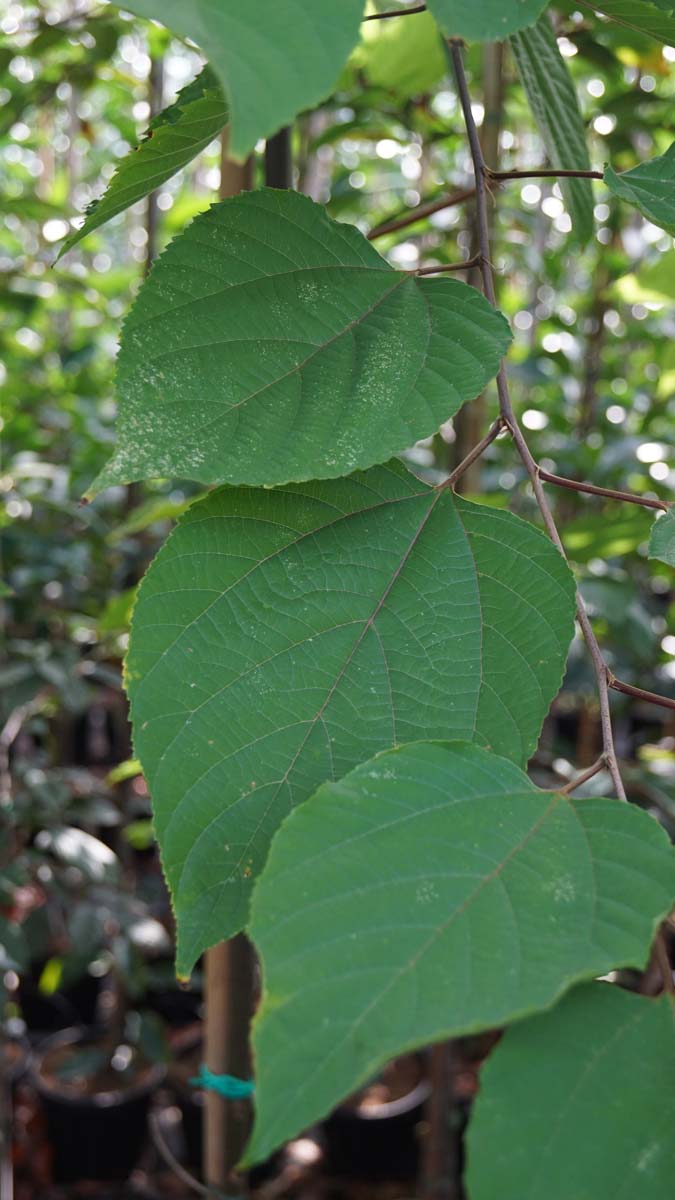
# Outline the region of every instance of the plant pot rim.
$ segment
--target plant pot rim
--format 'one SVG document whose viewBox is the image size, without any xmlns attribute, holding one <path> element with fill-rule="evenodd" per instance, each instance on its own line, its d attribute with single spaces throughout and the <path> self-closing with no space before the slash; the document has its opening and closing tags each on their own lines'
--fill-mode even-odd
<svg viewBox="0 0 675 1200">
<path fill-rule="evenodd" d="M 148 1064 L 141 1080 L 128 1087 L 104 1092 L 79 1095 L 71 1095 L 48 1083 L 40 1072 L 45 1055 L 51 1050 L 79 1043 L 87 1044 L 97 1040 L 97 1033 L 91 1030 L 73 1027 L 56 1033 L 42 1040 L 30 1056 L 29 1070 L 32 1083 L 41 1096 L 75 1109 L 92 1108 L 104 1109 L 114 1107 L 152 1092 L 163 1082 L 167 1071 L 163 1063 Z"/>
</svg>

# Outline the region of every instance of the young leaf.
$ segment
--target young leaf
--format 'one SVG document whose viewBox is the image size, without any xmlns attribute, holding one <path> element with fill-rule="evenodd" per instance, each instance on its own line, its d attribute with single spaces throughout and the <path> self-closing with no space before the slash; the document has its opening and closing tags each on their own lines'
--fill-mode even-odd
<svg viewBox="0 0 675 1200">
<path fill-rule="evenodd" d="M 185 973 L 204 948 L 236 932 L 247 920 L 250 889 L 265 860 L 271 838 L 284 816 L 326 779 L 339 778 L 358 763 L 393 744 L 427 736 L 472 739 L 524 764 L 535 746 L 543 718 L 559 686 L 573 627 L 574 585 L 567 565 L 544 534 L 516 517 L 454 497 L 449 490 L 430 489 L 397 463 L 342 480 L 272 490 L 222 489 L 197 502 L 184 516 L 142 581 L 133 615 L 127 673 L 136 747 L 153 799 L 156 827 L 178 921 L 178 967 Z"/>
<path fill-rule="evenodd" d="M 122 334 L 117 380 L 120 407 L 117 454 L 95 482 L 94 490 L 139 479 L 175 475 L 212 483 L 280 484 L 293 480 L 336 477 L 381 462 L 433 432 L 494 376 L 511 339 L 506 321 L 475 289 L 448 277 L 430 278 L 394 271 L 356 228 L 330 220 L 323 208 L 297 193 L 267 189 L 226 200 L 195 219 L 161 256 L 139 294 Z"/>
<path fill-rule="evenodd" d="M 254 896 L 250 932 L 262 957 L 265 987 L 254 1026 L 257 1114 L 247 1162 L 265 1158 L 273 1148 L 318 1119 L 392 1057 L 428 1042 L 498 1026 L 550 1005 L 570 984 L 625 964 L 643 966 L 657 922 L 669 910 L 675 890 L 675 861 L 665 831 L 643 811 L 610 799 L 579 800 L 537 789 L 519 767 L 478 747 L 462 744 L 418 743 L 381 754 L 336 783 L 324 784 L 279 830 Z"/>
<path fill-rule="evenodd" d="M 530 106 L 552 165 L 564 169 L 589 170 L 590 163 L 585 130 L 574 85 L 567 66 L 561 54 L 548 16 L 544 15 L 534 27 L 512 36 L 511 42 L 519 72 Z M 560 178 L 560 185 L 572 223 L 574 238 L 581 243 L 588 242 L 594 230 L 593 195 L 590 180 Z"/>
<path fill-rule="evenodd" d="M 628 171 L 618 174 L 609 166 L 605 166 L 604 181 L 612 193 L 635 206 L 647 220 L 661 227 L 672 236 L 675 236 L 675 141 L 665 154 L 639 165 Z"/>
<path fill-rule="evenodd" d="M 175 102 L 152 120 L 146 138 L 122 160 L 104 195 L 89 206 L 83 225 L 68 236 L 60 249 L 57 261 L 80 240 L 118 214 L 148 195 L 192 160 L 217 136 L 227 122 L 228 114 L 221 88 L 212 71 L 206 66 L 201 74 L 180 92 Z"/>
<path fill-rule="evenodd" d="M 648 555 L 650 559 L 657 559 L 675 568 L 675 512 L 671 510 L 661 517 L 656 519 L 653 525 L 649 542 Z"/>
<path fill-rule="evenodd" d="M 443 32 L 448 36 L 457 36 L 481 42 L 502 40 L 511 34 L 535 23 L 547 5 L 547 0 L 471 0 L 428 0 L 428 8 L 436 18 Z"/>
<path fill-rule="evenodd" d="M 468 1189 L 472 1200 L 536 1200 L 599 1200 L 633 1196 L 642 1200 L 662 1200 L 671 1195 L 675 1166 L 675 1145 L 671 1133 L 675 1117 L 673 1012 L 670 998 L 648 999 L 602 982 L 576 988 L 552 1011 L 526 1020 L 508 1031 L 482 1070 L 481 1085 L 468 1136 Z"/>
<path fill-rule="evenodd" d="M 365 0 L 285 0 L 257 0 L 249 5 L 238 0 L 139 0 L 124 0 L 123 8 L 139 16 L 159 21 L 181 36 L 193 39 L 210 61 L 225 89 L 233 122 L 229 150 L 233 158 L 243 162 L 258 142 L 293 121 L 299 112 L 315 106 L 330 93 L 352 48 L 357 43 Z"/>
<path fill-rule="evenodd" d="M 669 45 L 675 44 L 675 6 L 662 4 L 660 0 L 656 3 L 651 3 L 646 0 L 601 0 L 597 3 L 586 0 L 576 0 L 564 6 L 572 9 L 580 7 L 584 10 L 596 13 L 601 13 L 615 21 L 637 32 L 645 34 Z"/>
</svg>

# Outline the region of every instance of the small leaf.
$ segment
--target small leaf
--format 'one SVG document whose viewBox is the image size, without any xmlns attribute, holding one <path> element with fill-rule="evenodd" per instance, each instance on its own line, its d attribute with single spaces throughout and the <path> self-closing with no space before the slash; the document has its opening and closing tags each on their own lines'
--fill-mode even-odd
<svg viewBox="0 0 675 1200">
<path fill-rule="evenodd" d="M 542 721 L 559 686 L 573 627 L 574 585 L 570 570 L 549 540 L 534 527 L 507 513 L 476 505 L 422 483 L 396 462 L 344 480 L 272 490 L 221 489 L 190 507 L 144 577 L 134 610 L 126 672 L 136 746 L 153 800 L 156 828 L 178 920 L 178 968 L 185 974 L 201 951 L 245 925 L 251 888 L 264 863 L 272 835 L 286 814 L 327 778 L 337 778 L 373 754 L 396 743 L 427 736 L 472 738 L 524 763 L 536 744 Z"/>
<path fill-rule="evenodd" d="M 330 220 L 322 207 L 296 193 L 267 189 L 225 200 L 197 218 L 160 258 L 138 295 L 122 334 L 117 380 L 120 407 L 117 454 L 93 486 L 95 491 L 116 483 L 172 475 L 212 483 L 280 484 L 293 480 L 336 477 L 383 461 L 433 432 L 494 376 L 511 339 L 505 319 L 473 288 L 448 277 L 428 278 L 394 271 L 356 228 Z"/>
<path fill-rule="evenodd" d="M 206 66 L 199 76 L 180 92 L 174 104 L 155 117 L 144 140 L 121 161 L 104 195 L 89 206 L 83 225 L 67 237 L 60 249 L 57 261 L 83 238 L 116 215 L 147 196 L 191 161 L 217 136 L 227 122 L 228 116 L 221 88 L 211 70 Z"/>
<path fill-rule="evenodd" d="M 576 91 L 566 63 L 560 52 L 549 18 L 545 14 L 533 28 L 512 36 L 511 43 L 522 82 L 533 114 L 552 166 L 564 169 L 585 170 L 591 168 L 585 130 L 579 107 Z M 582 244 L 591 238 L 594 229 L 593 196 L 590 180 L 560 178 L 560 186 L 572 222 L 574 238 Z"/>
<path fill-rule="evenodd" d="M 650 559 L 657 559 L 675 568 L 675 513 L 672 509 L 662 516 L 656 519 L 653 525 L 649 542 L 648 555 Z"/>
<path fill-rule="evenodd" d="M 372 84 L 393 91 L 401 101 L 430 90 L 444 75 L 447 69 L 447 60 L 437 26 L 429 12 L 418 12 L 409 20 L 387 20 L 364 23 L 361 43 L 355 52 L 354 59 Z"/>
<path fill-rule="evenodd" d="M 553 1011 L 528 1019 L 508 1031 L 483 1068 L 480 1089 L 468 1135 L 468 1189 L 472 1200 L 556 1200 L 607 1200 L 633 1196 L 642 1200 L 662 1200 L 671 1195 L 675 1166 L 675 1145 L 671 1133 L 675 1117 L 673 1012 L 670 998 L 648 999 L 605 983 L 595 983 L 574 989 Z"/>
<path fill-rule="evenodd" d="M 450 37 L 455 36 L 482 42 L 503 40 L 511 34 L 535 23 L 546 6 L 548 0 L 428 0 L 428 8 L 435 16 L 443 32 Z"/>
<path fill-rule="evenodd" d="M 498 1026 L 552 1004 L 570 984 L 622 965 L 644 965 L 657 922 L 669 910 L 675 890 L 674 854 L 663 829 L 645 812 L 614 800 L 572 798 L 537 789 L 518 766 L 477 747 L 463 744 L 418 743 L 381 754 L 336 783 L 325 784 L 282 824 L 255 892 L 250 933 L 262 957 L 265 984 L 262 1002 L 254 1023 L 257 1112 L 247 1163 L 265 1158 L 273 1148 L 317 1120 L 392 1057 L 430 1042 Z"/>
<path fill-rule="evenodd" d="M 612 193 L 636 207 L 648 221 L 661 227 L 672 236 L 675 236 L 675 141 L 665 154 L 618 175 L 609 165 L 605 168 L 604 181 Z"/>
<path fill-rule="evenodd" d="M 236 0 L 125 0 L 123 9 L 164 24 L 180 36 L 192 38 L 210 61 L 225 89 L 232 117 L 232 134 L 228 151 L 240 162 L 254 149 L 256 142 L 291 123 L 300 112 L 315 106 L 329 95 L 352 48 L 357 43 L 365 0 L 292 0 L 292 4 L 273 0 L 261 0 L 248 4 Z"/>
</svg>

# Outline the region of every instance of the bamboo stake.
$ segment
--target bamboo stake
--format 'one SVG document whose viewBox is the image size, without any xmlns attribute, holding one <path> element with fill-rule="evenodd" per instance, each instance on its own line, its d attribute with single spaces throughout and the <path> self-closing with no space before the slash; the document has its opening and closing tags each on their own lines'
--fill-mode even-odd
<svg viewBox="0 0 675 1200">
<path fill-rule="evenodd" d="M 207 1068 L 216 1075 L 231 1074 L 245 1079 L 250 1071 L 248 1031 L 252 1009 L 253 977 L 253 951 L 242 934 L 212 948 L 205 954 L 205 999 L 203 1060 Z M 228 1100 L 208 1089 L 205 1095 L 203 1130 L 203 1172 L 206 1185 L 223 1194 L 230 1185 L 230 1195 L 243 1195 L 245 1181 L 231 1181 L 231 1173 L 241 1153 L 248 1129 L 248 1104 Z M 228 157 L 228 129 L 222 133 L 219 197 L 225 199 L 251 187 L 253 179 L 253 158 L 242 165 L 233 163 Z"/>
</svg>

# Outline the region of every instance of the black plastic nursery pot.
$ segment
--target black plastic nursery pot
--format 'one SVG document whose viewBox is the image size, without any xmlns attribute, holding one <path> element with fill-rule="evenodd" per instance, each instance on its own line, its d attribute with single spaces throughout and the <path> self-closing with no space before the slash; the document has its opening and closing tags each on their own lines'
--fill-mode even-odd
<svg viewBox="0 0 675 1200">
<path fill-rule="evenodd" d="M 52 1153 L 52 1174 L 54 1184 L 64 1184 L 81 1180 L 120 1181 L 127 1178 L 138 1161 L 146 1140 L 148 1113 L 153 1094 L 164 1078 L 165 1067 L 155 1064 L 144 1064 L 134 1081 L 121 1088 L 80 1094 L 65 1086 L 50 1069 L 54 1057 L 65 1048 L 92 1045 L 94 1038 L 77 1030 L 66 1030 L 44 1041 L 32 1058 L 31 1073 L 46 1119 L 47 1131 Z"/>
<path fill-rule="evenodd" d="M 379 1080 L 334 1110 L 322 1125 L 322 1139 L 324 1151 L 324 1170 L 330 1176 L 353 1179 L 402 1181 L 413 1180 L 418 1174 L 420 1148 L 419 1127 L 432 1086 L 424 1074 L 424 1065 L 422 1057 L 411 1055 L 386 1069 L 383 1079 L 394 1070 L 392 1099 L 377 1100 Z"/>
</svg>

